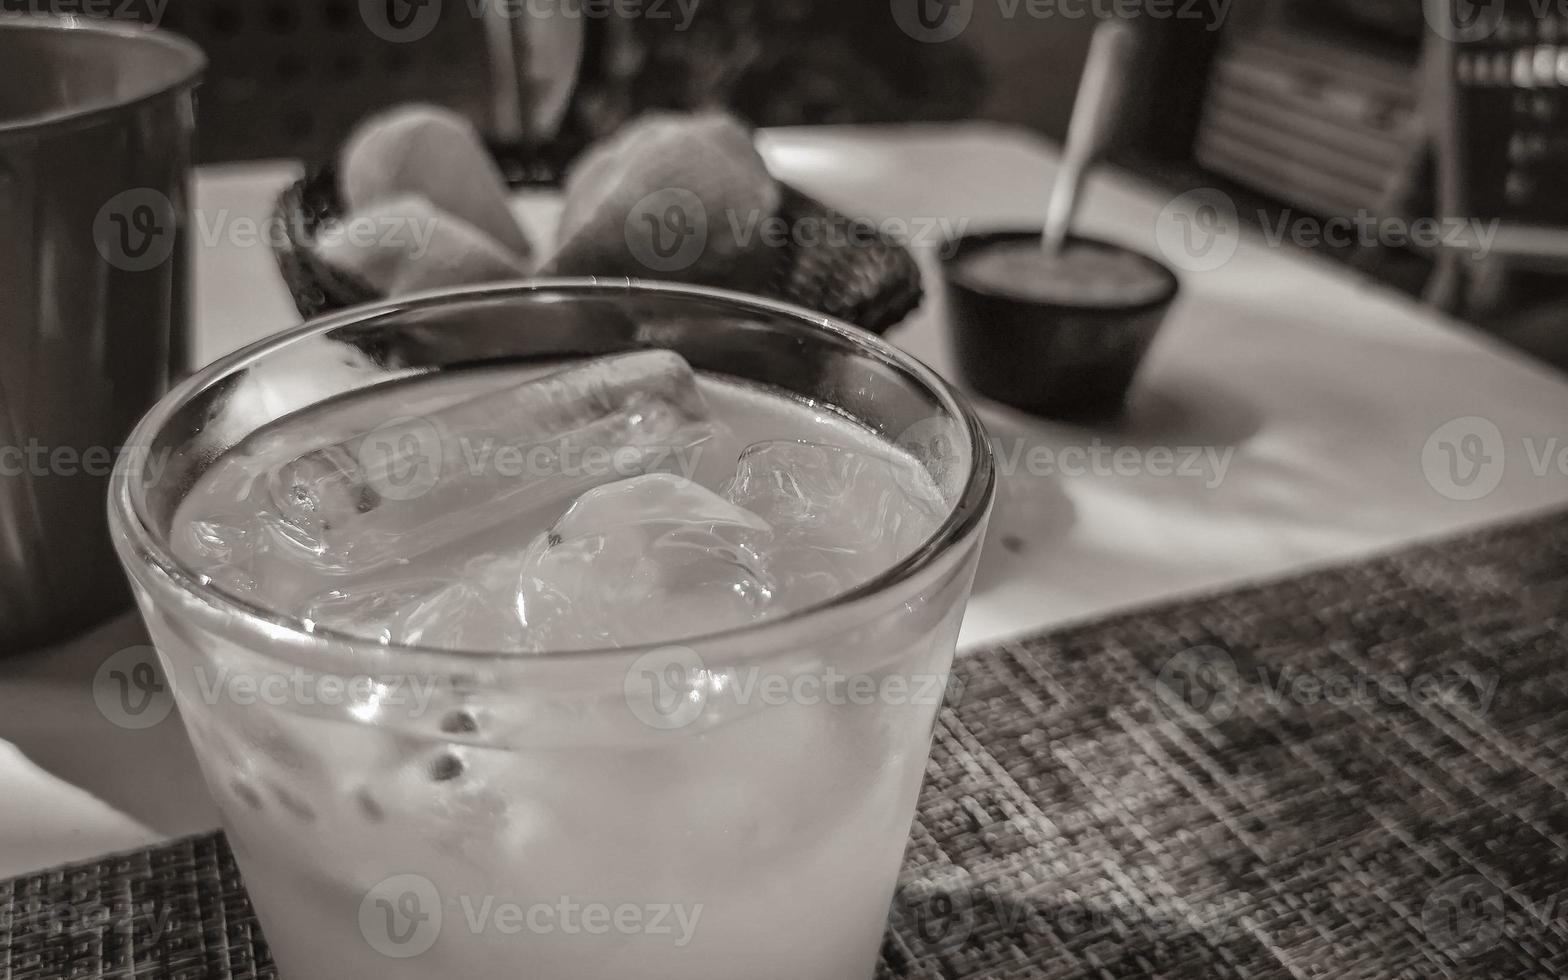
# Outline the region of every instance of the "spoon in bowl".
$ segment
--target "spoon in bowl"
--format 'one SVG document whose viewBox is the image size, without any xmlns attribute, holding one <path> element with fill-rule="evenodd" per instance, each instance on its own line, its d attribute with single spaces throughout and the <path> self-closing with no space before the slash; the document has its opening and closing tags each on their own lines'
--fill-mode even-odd
<svg viewBox="0 0 1568 980">
<path fill-rule="evenodd" d="M 1049 259 L 1059 255 L 1069 235 L 1086 175 L 1108 146 L 1128 85 L 1134 38 L 1132 28 L 1120 20 L 1108 19 L 1100 22 L 1093 35 L 1084 71 L 1076 98 L 1065 149 L 1048 205 L 1041 246 Z"/>
</svg>

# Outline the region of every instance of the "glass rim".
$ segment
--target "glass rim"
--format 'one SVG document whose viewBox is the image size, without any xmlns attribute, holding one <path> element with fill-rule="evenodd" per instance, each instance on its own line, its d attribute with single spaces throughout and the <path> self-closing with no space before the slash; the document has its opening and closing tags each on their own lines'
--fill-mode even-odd
<svg viewBox="0 0 1568 980">
<path fill-rule="evenodd" d="M 269 335 L 213 361 L 170 390 L 143 417 L 125 443 L 129 447 L 150 447 L 176 413 L 193 399 L 240 370 L 298 342 L 348 326 L 463 301 L 482 301 L 554 292 L 584 297 L 644 294 L 718 302 L 731 307 L 785 318 L 800 327 L 831 334 L 913 377 L 967 435 L 972 447 L 972 461 L 944 521 L 913 553 L 854 588 L 776 618 L 710 633 L 617 647 L 520 653 L 387 643 L 328 628 L 305 629 L 302 619 L 225 592 L 179 562 L 169 547 L 169 535 L 155 532 L 146 514 L 146 481 L 141 477 L 152 455 L 126 451 L 116 461 L 109 492 L 110 533 L 131 546 L 122 558 L 156 574 L 181 595 L 276 638 L 282 633 L 291 642 L 306 646 L 342 645 L 415 660 L 532 663 L 634 656 L 665 647 L 722 643 L 794 626 L 883 593 L 921 574 L 979 527 L 993 497 L 996 476 L 990 443 L 984 425 L 968 399 L 923 362 L 870 332 L 803 307 L 760 296 L 706 286 L 606 277 L 557 277 L 439 289 L 345 309 Z"/>
<path fill-rule="evenodd" d="M 0 117 L 0 140 L 25 137 L 56 128 L 88 125 L 199 84 L 209 65 L 206 55 L 196 44 L 183 36 L 162 28 L 76 15 L 24 14 L 0 15 L 0 37 L 8 33 L 36 32 L 66 36 L 74 33 L 109 38 L 128 44 L 160 48 L 181 61 L 170 66 L 170 79 L 151 82 L 131 93 L 115 98 L 70 105 L 14 117 Z"/>
</svg>

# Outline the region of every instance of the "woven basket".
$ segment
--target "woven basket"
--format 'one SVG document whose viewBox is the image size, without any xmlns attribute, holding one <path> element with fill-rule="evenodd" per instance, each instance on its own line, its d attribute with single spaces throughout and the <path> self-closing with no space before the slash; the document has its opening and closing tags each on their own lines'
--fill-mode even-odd
<svg viewBox="0 0 1568 980">
<path fill-rule="evenodd" d="M 762 293 L 880 333 L 896 325 L 921 304 L 921 275 L 916 261 L 904 246 L 879 233 L 865 235 L 866 223 L 833 210 L 785 184 L 780 214 L 791 226 L 844 231 L 811 236 L 815 244 L 808 246 L 793 241 L 776 248 L 769 283 Z M 274 241 L 278 266 L 301 314 L 307 318 L 383 298 L 367 284 L 325 262 L 314 247 L 316 232 L 325 220 L 342 216 L 343 205 L 334 167 L 321 166 L 284 190 L 276 204 L 275 217 L 285 233 Z M 503 171 L 518 185 L 533 183 L 526 171 L 504 164 Z"/>
</svg>

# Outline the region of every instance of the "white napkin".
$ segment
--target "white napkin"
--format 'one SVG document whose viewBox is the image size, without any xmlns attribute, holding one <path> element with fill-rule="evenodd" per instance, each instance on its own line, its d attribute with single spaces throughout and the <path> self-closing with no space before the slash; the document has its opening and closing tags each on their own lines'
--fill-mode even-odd
<svg viewBox="0 0 1568 980">
<path fill-rule="evenodd" d="M 414 104 L 391 109 L 361 122 L 347 142 L 340 156 L 340 179 L 349 214 L 317 230 L 316 250 L 323 259 L 389 297 L 432 289 L 521 278 L 532 272 L 534 247 L 524 229 L 511 217 L 509 189 L 475 128 L 456 112 L 433 106 Z"/>
<path fill-rule="evenodd" d="M 144 649 L 148 641 L 138 616 L 132 611 L 86 634 L 51 648 L 7 656 L 3 665 L 5 681 L 0 688 L 0 876 L 9 876 L 68 861 L 84 860 L 109 852 L 146 846 L 157 841 L 217 827 L 218 815 L 205 788 L 177 710 L 148 727 L 134 730 L 113 723 L 94 698 L 106 661 L 129 648 Z"/>
<path fill-rule="evenodd" d="M 160 836 L 81 789 L 71 785 L 38 768 L 11 742 L 0 741 L 0 783 L 6 790 L 0 797 L 0 878 L 8 878 L 45 867 L 89 858 L 105 853 L 149 845 L 159 840 Z"/>
<path fill-rule="evenodd" d="M 464 220 L 435 207 L 425 197 L 409 194 L 379 202 L 352 213 L 341 228 L 318 232 L 316 247 L 320 255 L 335 267 L 350 272 L 385 295 L 394 297 L 436 288 L 485 283 L 525 277 L 530 271 L 528 263 Z"/>
<path fill-rule="evenodd" d="M 367 119 L 354 129 L 341 154 L 340 179 L 350 213 L 409 195 L 426 198 L 437 209 L 462 220 L 526 262 L 532 254 L 532 245 L 510 218 L 505 180 L 472 125 L 457 113 L 435 106 L 415 104 L 400 106 Z"/>
</svg>

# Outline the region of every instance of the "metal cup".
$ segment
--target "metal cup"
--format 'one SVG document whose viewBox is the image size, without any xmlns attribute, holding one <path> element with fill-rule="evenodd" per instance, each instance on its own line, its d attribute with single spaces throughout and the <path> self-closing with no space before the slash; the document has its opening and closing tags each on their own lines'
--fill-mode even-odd
<svg viewBox="0 0 1568 980">
<path fill-rule="evenodd" d="M 0 64 L 6 67 L 0 91 L 0 654 L 39 646 L 92 625 L 130 604 L 110 541 L 103 502 L 114 459 L 137 420 L 187 365 L 189 184 L 194 116 L 193 92 L 206 65 L 197 47 L 177 36 L 134 26 L 71 18 L 0 15 Z"/>
</svg>

